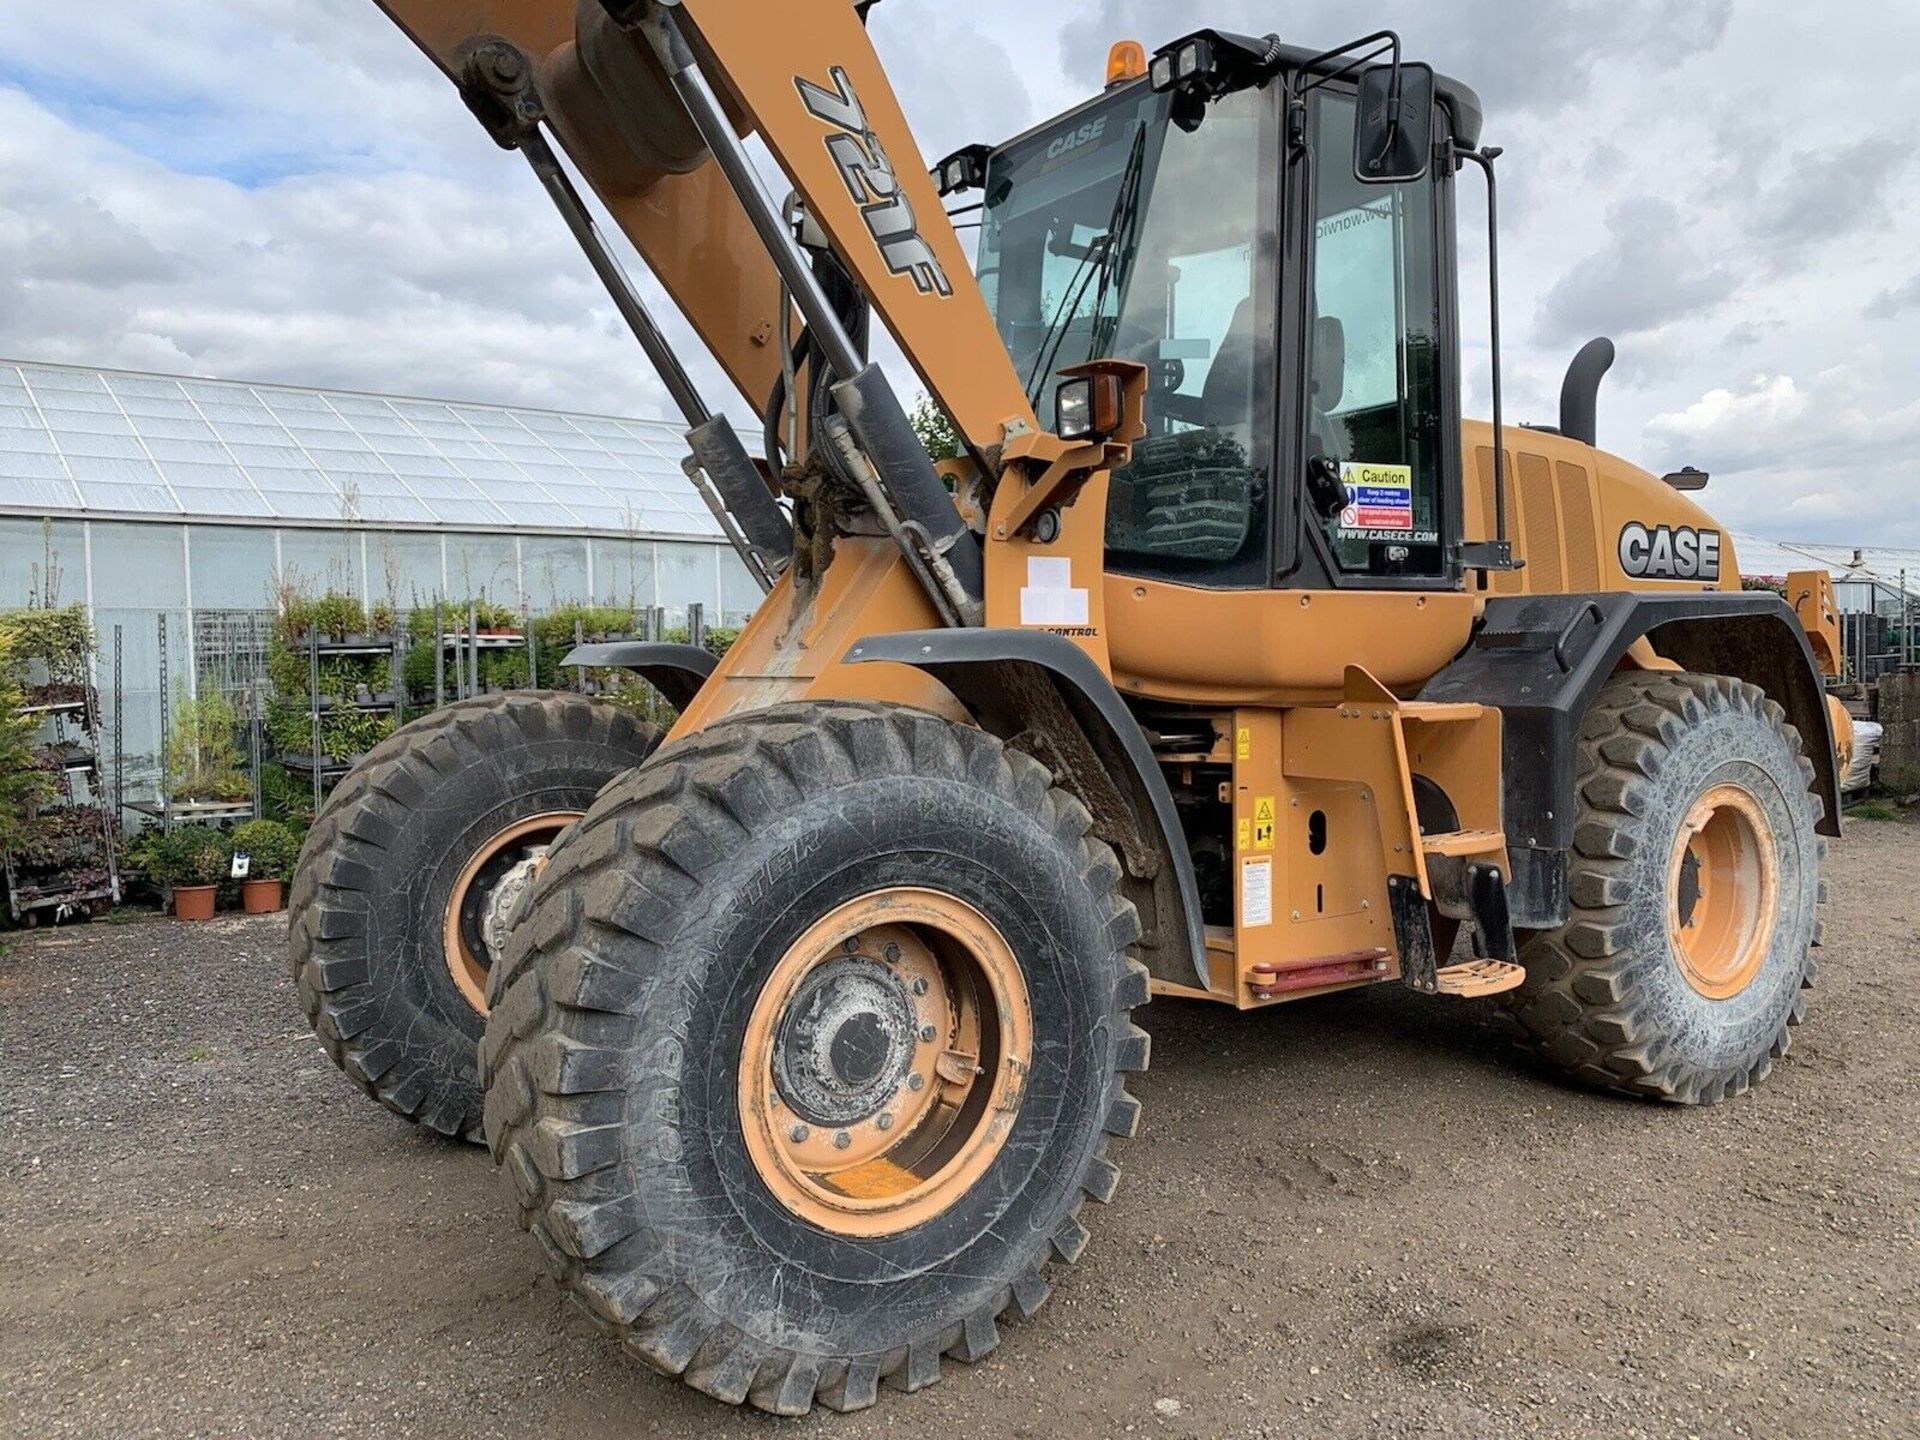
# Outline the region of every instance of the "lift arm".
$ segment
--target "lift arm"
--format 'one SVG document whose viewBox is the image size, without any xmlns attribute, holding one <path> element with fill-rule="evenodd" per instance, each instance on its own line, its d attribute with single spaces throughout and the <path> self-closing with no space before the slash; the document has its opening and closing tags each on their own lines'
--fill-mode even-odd
<svg viewBox="0 0 1920 1440">
<path fill-rule="evenodd" d="M 456 81 L 476 44 L 503 38 L 535 62 L 540 100 L 567 153 L 751 406 L 762 409 L 781 369 L 781 282 L 764 240 L 708 147 L 688 143 L 687 122 L 657 61 L 638 41 L 649 25 L 664 18 L 680 32 L 739 133 L 763 138 L 924 382 L 977 452 L 1001 445 L 1009 428 L 1039 428 L 880 61 L 851 0 L 687 0 L 674 4 L 556 0 L 379 0 L 386 13 Z"/>
</svg>

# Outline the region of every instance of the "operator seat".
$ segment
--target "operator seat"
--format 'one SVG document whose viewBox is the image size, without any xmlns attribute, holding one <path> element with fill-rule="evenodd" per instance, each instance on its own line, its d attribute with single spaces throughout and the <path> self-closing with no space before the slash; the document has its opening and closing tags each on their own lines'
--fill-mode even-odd
<svg viewBox="0 0 1920 1440">
<path fill-rule="evenodd" d="M 1252 416 L 1254 358 L 1253 302 L 1250 295 L 1236 307 L 1229 326 L 1220 341 L 1202 388 L 1201 413 L 1205 425 L 1244 437 L 1250 432 Z"/>
</svg>

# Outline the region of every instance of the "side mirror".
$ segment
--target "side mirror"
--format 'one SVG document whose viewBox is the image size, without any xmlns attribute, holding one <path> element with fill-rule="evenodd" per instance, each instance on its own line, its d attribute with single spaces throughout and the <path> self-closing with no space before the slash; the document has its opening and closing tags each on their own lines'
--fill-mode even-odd
<svg viewBox="0 0 1920 1440">
<path fill-rule="evenodd" d="M 1316 411 L 1327 415 L 1336 410 L 1343 398 L 1346 354 L 1343 322 L 1336 316 L 1322 316 L 1315 319 L 1311 371 L 1311 404 Z"/>
<path fill-rule="evenodd" d="M 1435 84 L 1432 68 L 1424 62 L 1373 66 L 1361 73 L 1358 90 L 1354 138 L 1354 176 L 1362 184 L 1406 183 L 1424 178 L 1430 166 L 1433 143 Z"/>
</svg>

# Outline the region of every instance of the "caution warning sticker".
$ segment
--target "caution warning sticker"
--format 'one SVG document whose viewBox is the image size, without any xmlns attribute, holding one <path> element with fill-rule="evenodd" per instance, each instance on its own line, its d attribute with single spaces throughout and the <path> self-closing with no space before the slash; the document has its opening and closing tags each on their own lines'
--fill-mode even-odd
<svg viewBox="0 0 1920 1440">
<path fill-rule="evenodd" d="M 1275 846 L 1276 814 L 1275 796 L 1261 796 L 1256 798 L 1253 819 L 1253 847 L 1257 850 L 1273 850 Z"/>
<path fill-rule="evenodd" d="M 1414 525 L 1412 471 L 1411 466 L 1350 462 L 1341 465 L 1342 476 L 1351 500 L 1341 516 L 1340 525 L 1343 530 L 1412 532 Z"/>
</svg>

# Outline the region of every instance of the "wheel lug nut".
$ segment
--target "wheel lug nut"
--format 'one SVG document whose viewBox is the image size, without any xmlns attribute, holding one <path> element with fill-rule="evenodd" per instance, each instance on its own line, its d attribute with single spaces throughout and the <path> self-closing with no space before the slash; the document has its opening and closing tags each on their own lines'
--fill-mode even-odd
<svg viewBox="0 0 1920 1440">
<path fill-rule="evenodd" d="M 898 944 L 889 942 L 884 948 L 883 954 L 887 962 L 896 963 L 900 960 L 902 952 Z"/>
<path fill-rule="evenodd" d="M 926 1025 L 921 1028 L 919 1033 L 921 1040 L 927 1042 L 933 1041 L 936 1037 L 937 1033 L 934 1026 L 930 1025 Z"/>
<path fill-rule="evenodd" d="M 925 1081 L 923 1076 L 917 1073 L 909 1076 L 907 1082 L 908 1088 L 914 1091 L 918 1091 L 924 1088 Z"/>
<path fill-rule="evenodd" d="M 890 1129 L 894 1122 L 894 1116 L 890 1113 L 884 1113 L 877 1117 L 876 1124 L 878 1129 L 885 1131 Z"/>
<path fill-rule="evenodd" d="M 851 1137 L 848 1131 L 842 1130 L 835 1134 L 832 1142 L 835 1148 L 843 1150 L 849 1147 Z"/>
<path fill-rule="evenodd" d="M 857 952 L 859 945 L 859 940 L 857 936 L 848 936 L 843 943 L 843 949 L 849 954 Z"/>
<path fill-rule="evenodd" d="M 794 1124 L 789 1131 L 790 1139 L 796 1143 L 805 1141 L 808 1137 L 810 1132 L 806 1124 Z"/>
<path fill-rule="evenodd" d="M 929 984 L 925 977 L 918 977 L 914 980 L 911 988 L 915 995 L 924 995 L 928 992 Z"/>
</svg>

